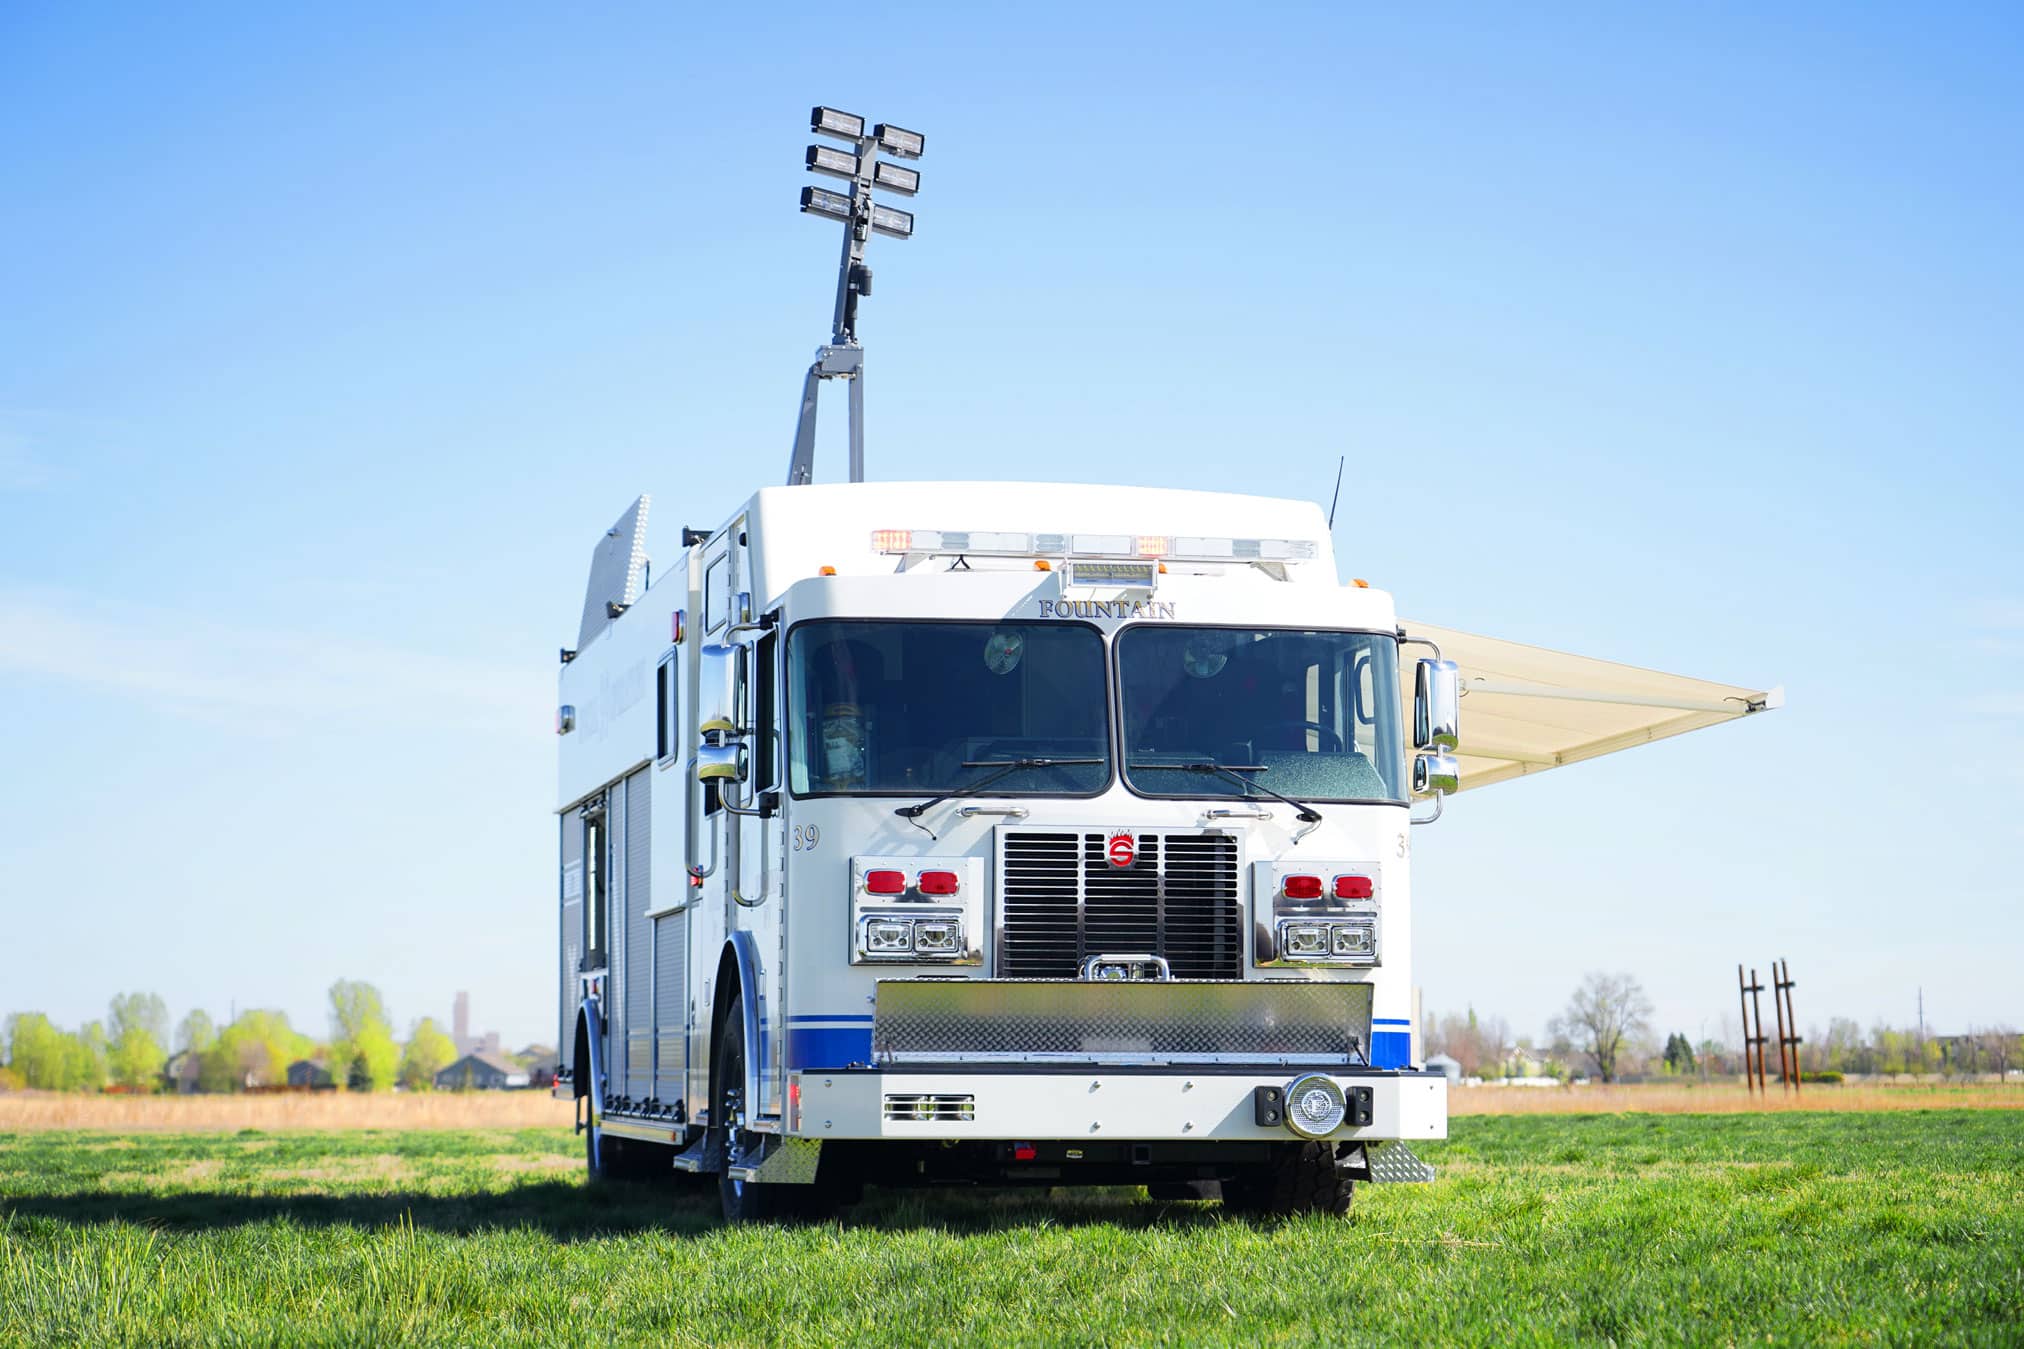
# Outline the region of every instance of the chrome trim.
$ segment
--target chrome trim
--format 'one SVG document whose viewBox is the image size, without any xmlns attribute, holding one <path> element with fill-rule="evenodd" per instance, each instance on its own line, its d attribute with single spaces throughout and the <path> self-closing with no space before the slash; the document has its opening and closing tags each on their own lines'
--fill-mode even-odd
<svg viewBox="0 0 2024 1349">
<path fill-rule="evenodd" d="M 1262 808 L 1213 808 L 1203 812 L 1202 819 L 1253 819 L 1265 821 L 1271 821 L 1274 817 L 1270 810 Z"/>
<path fill-rule="evenodd" d="M 1014 806 L 997 807 L 972 805 L 961 808 L 958 813 L 961 818 L 973 818 L 981 816 L 1001 816 L 1011 819 L 1026 819 L 1031 813 L 1026 807 Z"/>
<path fill-rule="evenodd" d="M 1456 662 L 1440 659 L 1423 659 L 1417 663 L 1415 681 L 1414 726 L 1413 744 L 1416 749 L 1455 749 L 1459 742 L 1460 674 Z"/>
<path fill-rule="evenodd" d="M 1348 1110 L 1345 1093 L 1332 1077 L 1311 1072 L 1295 1079 L 1285 1087 L 1285 1123 L 1289 1131 L 1307 1139 L 1321 1139 L 1335 1132 L 1346 1122 Z M 1304 1100 L 1317 1092 L 1327 1095 L 1330 1113 L 1326 1124 L 1305 1117 Z"/>
<path fill-rule="evenodd" d="M 1150 954 L 1135 953 L 1131 954 L 1101 954 L 1089 957 L 1082 963 L 1077 978 L 1082 981 L 1107 982 L 1098 979 L 1097 970 L 1106 965 L 1124 966 L 1134 971 L 1127 978 L 1126 982 L 1173 982 L 1173 977 L 1168 961 L 1162 957 Z M 1135 971 L 1150 967 L 1155 973 L 1150 981 Z"/>
</svg>

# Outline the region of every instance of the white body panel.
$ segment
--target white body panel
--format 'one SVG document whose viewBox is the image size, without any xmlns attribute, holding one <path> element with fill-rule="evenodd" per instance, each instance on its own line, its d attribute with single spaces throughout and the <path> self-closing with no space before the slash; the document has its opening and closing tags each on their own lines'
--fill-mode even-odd
<svg viewBox="0 0 2024 1349">
<path fill-rule="evenodd" d="M 1157 1075 L 1108 1073 L 1100 1069 L 1075 1073 L 1029 1074 L 801 1074 L 799 1080 L 801 1107 L 796 1135 L 811 1138 L 945 1139 L 1135 1141 L 1285 1141 L 1285 1128 L 1257 1124 L 1253 1092 L 1259 1086 L 1284 1087 L 1292 1074 L 1275 1077 L 1175 1073 Z M 1341 1084 L 1372 1086 L 1374 1117 L 1369 1127 L 1343 1127 L 1332 1136 L 1338 1141 L 1433 1140 L 1446 1137 L 1448 1084 L 1443 1076 L 1417 1077 L 1340 1078 Z M 974 1121 L 886 1119 L 883 1101 L 887 1095 L 973 1095 Z"/>
</svg>

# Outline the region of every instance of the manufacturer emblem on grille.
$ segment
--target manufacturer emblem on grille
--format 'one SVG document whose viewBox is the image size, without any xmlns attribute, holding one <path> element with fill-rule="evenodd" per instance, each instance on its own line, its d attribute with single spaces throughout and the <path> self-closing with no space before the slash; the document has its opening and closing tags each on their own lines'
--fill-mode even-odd
<svg viewBox="0 0 2024 1349">
<path fill-rule="evenodd" d="M 1111 866 L 1118 868 L 1129 868 L 1134 864 L 1136 857 L 1136 841 L 1133 834 L 1121 832 L 1111 836 L 1108 841 L 1106 855 Z"/>
</svg>

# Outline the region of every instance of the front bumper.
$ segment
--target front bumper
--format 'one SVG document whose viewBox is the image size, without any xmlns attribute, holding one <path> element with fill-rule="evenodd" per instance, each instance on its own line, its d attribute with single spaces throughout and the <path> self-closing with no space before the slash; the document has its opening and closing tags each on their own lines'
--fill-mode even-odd
<svg viewBox="0 0 2024 1349">
<path fill-rule="evenodd" d="M 1284 1125 L 1260 1125 L 1254 1094 L 1259 1087 L 1284 1087 L 1304 1073 L 1322 1072 L 1344 1088 L 1367 1087 L 1372 1091 L 1371 1123 L 1360 1128 L 1345 1124 L 1325 1141 L 1438 1140 L 1447 1135 L 1447 1078 L 1437 1071 L 1256 1067 L 1215 1064 L 1193 1071 L 1167 1064 L 1155 1070 L 1093 1067 L 1078 1069 L 816 1071 L 790 1075 L 788 1134 L 813 1140 L 865 1139 L 914 1140 L 1292 1141 L 1300 1137 Z"/>
</svg>

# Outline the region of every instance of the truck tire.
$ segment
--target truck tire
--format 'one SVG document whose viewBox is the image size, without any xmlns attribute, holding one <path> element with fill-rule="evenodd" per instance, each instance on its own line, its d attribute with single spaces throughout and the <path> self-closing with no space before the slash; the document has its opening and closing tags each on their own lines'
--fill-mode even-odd
<svg viewBox="0 0 2024 1349">
<path fill-rule="evenodd" d="M 1224 1207 L 1233 1212 L 1265 1216 L 1287 1216 L 1316 1213 L 1346 1216 L 1351 1210 L 1353 1183 L 1336 1160 L 1334 1144 L 1320 1142 L 1277 1144 L 1271 1161 L 1244 1171 L 1222 1183 Z"/>
<path fill-rule="evenodd" d="M 821 1183 L 785 1185 L 733 1180 L 728 1171 L 729 1160 L 739 1154 L 746 1143 L 757 1141 L 738 1127 L 744 1117 L 743 1094 L 746 1052 L 742 997 L 733 1000 L 716 1037 L 716 1100 L 712 1118 L 723 1122 L 727 1170 L 717 1177 L 723 1217 L 728 1224 L 799 1221 L 822 1216 L 830 1206 L 830 1193 Z"/>
</svg>

